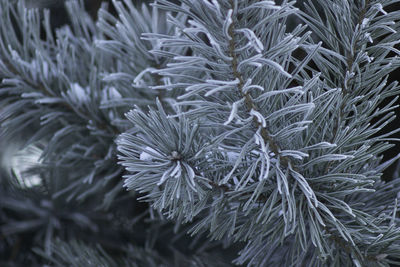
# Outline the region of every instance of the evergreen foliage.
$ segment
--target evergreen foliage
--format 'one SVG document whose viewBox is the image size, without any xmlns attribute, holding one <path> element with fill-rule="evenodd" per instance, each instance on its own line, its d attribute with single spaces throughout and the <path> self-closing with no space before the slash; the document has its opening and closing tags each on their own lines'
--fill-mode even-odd
<svg viewBox="0 0 400 267">
<path fill-rule="evenodd" d="M 382 153 L 392 148 L 400 128 L 390 132 L 382 130 L 395 119 L 394 112 L 400 89 L 397 82 L 388 83 L 388 75 L 399 67 L 400 11 L 388 11 L 398 0 L 323 1 L 197 0 L 157 0 L 151 6 L 144 4 L 139 7 L 130 0 L 113 1 L 114 14 L 105 3 L 94 21 L 85 10 L 83 1 L 67 1 L 70 25 L 53 30 L 48 10 L 27 8 L 21 1 L 1 1 L 0 6 L 0 141 L 4 147 L 9 143 L 21 142 L 17 156 L 1 155 L 15 159 L 0 174 L 1 265 L 98 266 L 389 266 L 400 263 L 400 220 L 397 213 L 400 178 L 383 181 L 382 172 L 399 158 L 383 161 Z M 28 165 L 26 153 L 37 153 L 38 159 Z M 30 168 L 19 172 L 21 162 Z"/>
</svg>

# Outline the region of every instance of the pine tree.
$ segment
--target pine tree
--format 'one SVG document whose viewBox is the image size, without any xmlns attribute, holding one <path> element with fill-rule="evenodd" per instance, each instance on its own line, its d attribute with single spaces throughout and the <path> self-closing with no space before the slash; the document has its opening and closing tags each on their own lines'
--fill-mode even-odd
<svg viewBox="0 0 400 267">
<path fill-rule="evenodd" d="M 397 82 L 388 82 L 388 76 L 399 67 L 400 11 L 389 11 L 398 0 L 323 1 L 197 0 L 157 0 L 151 5 L 144 4 L 139 7 L 129 0 L 102 5 L 95 20 L 85 11 L 83 1 L 66 2 L 70 24 L 53 30 L 48 10 L 28 8 L 21 1 L 0 1 L 0 136 L 3 148 L 17 142 L 19 153 L 1 152 L 12 163 L 0 173 L 1 265 L 104 266 L 387 266 L 400 263 L 400 221 L 397 213 L 400 182 L 397 176 L 384 182 L 382 172 L 399 158 L 383 160 L 382 153 L 393 148 L 399 128 L 385 132 L 385 126 L 394 121 L 400 87 Z"/>
</svg>

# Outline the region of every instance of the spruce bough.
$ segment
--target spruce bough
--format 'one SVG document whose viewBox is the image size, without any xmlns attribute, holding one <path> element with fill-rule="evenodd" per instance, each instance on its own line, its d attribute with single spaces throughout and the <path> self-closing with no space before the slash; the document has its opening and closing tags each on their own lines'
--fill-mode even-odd
<svg viewBox="0 0 400 267">
<path fill-rule="evenodd" d="M 84 10 L 82 1 L 68 1 L 71 25 L 52 31 L 48 11 L 25 8 L 23 3 L 5 2 L 0 3 L 0 116 L 2 140 L 15 141 L 19 135 L 24 147 L 40 151 L 40 160 L 20 177 L 4 173 L 0 184 L 1 230 L 5 245 L 4 254 L 29 233 L 35 237 L 26 245 L 27 255 L 16 255 L 2 262 L 28 262 L 80 266 L 385 266 L 400 264 L 400 222 L 397 212 L 400 183 L 397 176 L 388 182 L 382 181 L 382 172 L 399 157 L 383 162 L 382 153 L 393 147 L 397 130 L 386 132 L 381 130 L 395 119 L 394 112 L 400 88 L 396 82 L 388 83 L 388 75 L 399 67 L 400 12 L 388 10 L 398 0 L 326 1 L 190 0 L 171 1 L 161 0 L 138 8 L 129 0 L 112 2 L 116 14 L 108 12 L 106 4 L 99 10 L 97 22 L 90 18 Z M 32 187 L 22 182 L 35 174 L 41 181 Z"/>
</svg>

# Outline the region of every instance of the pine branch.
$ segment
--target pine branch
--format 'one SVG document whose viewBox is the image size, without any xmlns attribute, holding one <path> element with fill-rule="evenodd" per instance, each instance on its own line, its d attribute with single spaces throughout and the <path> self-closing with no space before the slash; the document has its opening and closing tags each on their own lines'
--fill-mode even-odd
<svg viewBox="0 0 400 267">
<path fill-rule="evenodd" d="M 259 113 L 259 110 L 256 105 L 253 101 L 251 95 L 247 92 L 243 93 L 244 80 L 242 74 L 238 70 L 238 58 L 235 51 L 236 50 L 235 33 L 234 35 L 235 27 L 234 29 L 235 22 L 235 18 L 231 17 L 233 21 L 230 25 L 228 29 L 228 33 L 230 37 L 229 44 L 229 54 L 232 58 L 231 65 L 233 72 L 234 77 L 239 80 L 237 87 L 240 95 L 245 99 L 244 102 L 249 113 L 253 110 Z M 259 128 L 261 129 L 261 135 L 266 143 L 268 143 L 275 155 L 279 156 L 282 161 L 283 165 L 287 168 L 290 162 L 287 158 L 280 155 L 280 149 L 278 144 L 273 140 L 265 126 L 263 126 L 261 122 L 258 121 L 257 117 L 253 117 L 254 124 Z M 234 0 L 230 0 L 231 7 L 232 13 L 236 13 L 236 10 L 234 10 Z"/>
</svg>

